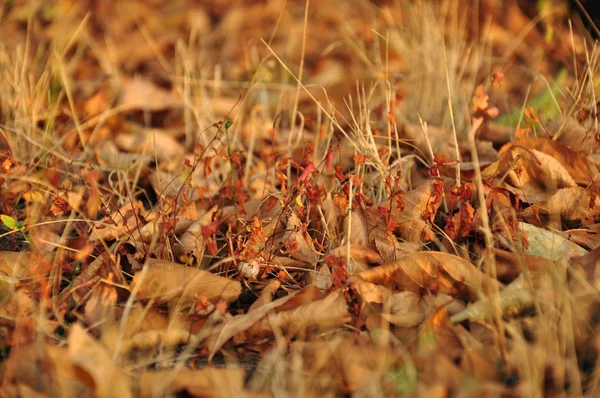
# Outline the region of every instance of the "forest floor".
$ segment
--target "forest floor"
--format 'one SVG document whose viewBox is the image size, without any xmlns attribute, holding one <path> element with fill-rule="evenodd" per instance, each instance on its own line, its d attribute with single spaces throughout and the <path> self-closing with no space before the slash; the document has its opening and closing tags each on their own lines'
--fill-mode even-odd
<svg viewBox="0 0 600 398">
<path fill-rule="evenodd" d="M 600 395 L 600 200 L 600 130 L 598 126 L 600 51 L 573 5 L 558 0 L 238 1 L 233 0 L 39 1 L 13 0 L 0 5 L 0 347 L 1 397 L 338 397 L 571 397 Z"/>
</svg>

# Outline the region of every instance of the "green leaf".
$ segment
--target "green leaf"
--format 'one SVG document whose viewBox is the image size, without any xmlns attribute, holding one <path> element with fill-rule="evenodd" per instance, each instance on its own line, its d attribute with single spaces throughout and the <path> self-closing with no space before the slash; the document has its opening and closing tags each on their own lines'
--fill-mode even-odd
<svg viewBox="0 0 600 398">
<path fill-rule="evenodd" d="M 233 122 L 232 120 L 228 119 L 225 122 L 224 127 L 227 132 L 231 126 L 232 126 Z"/>
<path fill-rule="evenodd" d="M 7 215 L 2 214 L 1 216 L 0 214 L 0 221 L 11 230 L 17 230 L 21 228 L 17 220 Z"/>
<path fill-rule="evenodd" d="M 557 74 L 553 82 L 550 83 L 550 89 L 546 89 L 536 96 L 528 101 L 524 108 L 532 108 L 536 114 L 540 111 L 543 119 L 548 120 L 552 119 L 560 115 L 560 111 L 556 106 L 554 98 L 559 99 L 562 91 L 566 86 L 568 75 L 568 71 L 566 68 L 562 68 Z M 522 109 L 520 108 L 508 114 L 503 115 L 497 119 L 497 123 L 507 126 L 512 126 L 516 125 L 522 113 Z"/>
</svg>

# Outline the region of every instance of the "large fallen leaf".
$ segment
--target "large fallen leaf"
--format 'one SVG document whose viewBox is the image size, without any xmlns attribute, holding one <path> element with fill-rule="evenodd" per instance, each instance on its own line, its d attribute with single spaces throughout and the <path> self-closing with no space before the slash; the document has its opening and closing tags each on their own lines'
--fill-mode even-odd
<svg viewBox="0 0 600 398">
<path fill-rule="evenodd" d="M 554 136 L 559 135 L 557 141 L 575 151 L 587 153 L 591 152 L 599 146 L 595 140 L 595 135 L 588 129 L 583 126 L 575 119 L 571 117 L 558 117 L 547 124 L 549 133 Z"/>
<path fill-rule="evenodd" d="M 183 103 L 181 100 L 168 91 L 158 87 L 150 81 L 137 78 L 128 81 L 121 87 L 122 93 L 121 97 L 118 103 L 119 108 L 129 111 L 141 111 L 145 110 L 153 112 L 181 107 Z"/>
<path fill-rule="evenodd" d="M 503 317 L 514 317 L 534 307 L 534 296 L 529 288 L 507 288 L 501 291 L 497 300 L 498 309 Z M 452 323 L 458 323 L 468 319 L 473 321 L 482 322 L 493 319 L 494 311 L 494 301 L 488 298 L 484 298 L 472 304 L 471 304 L 463 311 L 451 317 Z"/>
<path fill-rule="evenodd" d="M 500 155 L 511 147 L 520 146 L 524 148 L 541 152 L 551 157 L 559 162 L 573 179 L 578 184 L 586 185 L 590 183 L 593 177 L 587 158 L 576 151 L 554 140 L 538 137 L 522 137 L 507 145 L 500 150 Z"/>
<path fill-rule="evenodd" d="M 420 307 L 419 303 L 421 297 L 413 292 L 405 291 L 391 295 L 389 305 L 390 305 L 389 312 L 384 312 L 377 314 L 370 315 L 367 321 L 367 326 L 370 330 L 374 329 L 374 325 L 381 325 L 383 321 L 387 322 L 396 326 L 404 328 L 410 328 L 418 325 L 425 319 L 425 313 Z"/>
<path fill-rule="evenodd" d="M 90 375 L 93 381 L 94 396 L 101 398 L 108 398 L 116 396 L 123 397 L 131 397 L 131 380 L 125 373 L 113 363 L 108 353 L 102 345 L 88 334 L 79 324 L 75 324 L 72 328 L 68 340 L 68 357 L 71 363 L 75 366 L 82 369 Z"/>
<path fill-rule="evenodd" d="M 150 398 L 166 396 L 170 396 L 207 397 L 207 396 L 227 398 L 232 397 L 249 397 L 256 396 L 244 390 L 244 379 L 245 373 L 244 369 L 238 368 L 229 369 L 207 368 L 199 370 L 184 370 L 144 372 L 139 375 L 138 380 L 139 389 L 138 393 L 140 398 Z"/>
<path fill-rule="evenodd" d="M 331 383 L 342 383 L 345 391 L 355 392 L 359 396 L 363 396 L 362 392 L 372 391 L 373 385 L 377 385 L 378 396 L 396 396 L 394 381 L 386 374 L 390 367 L 398 366 L 402 360 L 399 350 L 389 350 L 364 338 L 356 336 L 352 338 L 335 338 L 330 341 L 317 341 L 313 342 L 297 341 L 291 344 L 288 362 L 293 362 L 294 355 L 302 359 L 304 370 L 306 377 L 327 377 Z M 340 375 L 337 377 L 332 379 L 331 375 Z"/>
<path fill-rule="evenodd" d="M 576 186 L 576 182 L 560 162 L 548 154 L 535 150 L 528 150 L 518 146 L 507 146 L 500 154 L 497 160 L 482 172 L 483 179 L 488 181 L 499 180 L 505 188 L 522 196 L 522 200 L 532 203 L 536 203 L 548 199 L 560 188 Z"/>
<path fill-rule="evenodd" d="M 366 246 L 358 244 L 350 244 L 350 246 L 344 245 L 331 250 L 327 255 L 339 258 L 345 263 L 347 263 L 348 272 L 352 274 L 356 272 L 364 271 L 370 268 L 378 265 L 382 263 L 381 256 L 374 250 Z"/>
<path fill-rule="evenodd" d="M 31 253 L 23 252 L 0 251 L 0 274 L 19 280 L 27 279 L 31 277 Z"/>
<path fill-rule="evenodd" d="M 348 310 L 348 305 L 340 290 L 323 297 L 318 289 L 309 287 L 298 293 L 274 301 L 252 310 L 246 314 L 233 317 L 218 327 L 209 335 L 204 344 L 210 349 L 213 354 L 227 341 L 235 335 L 237 344 L 247 342 L 254 338 L 272 335 L 274 329 L 279 330 L 288 335 L 292 335 L 309 330 L 316 329 L 322 330 L 340 326 L 350 321 L 351 317 Z"/>
<path fill-rule="evenodd" d="M 387 209 L 391 209 L 390 217 L 395 226 L 399 231 L 402 238 L 411 243 L 419 243 L 428 241 L 432 239 L 434 235 L 432 230 L 424 219 L 426 215 L 428 220 L 432 220 L 442 201 L 437 199 L 434 189 L 435 182 L 420 185 L 419 187 L 407 192 L 403 199 L 404 203 L 404 209 L 400 209 L 397 204 L 395 199 L 391 199 L 392 203 L 389 201 L 383 206 Z"/>
<path fill-rule="evenodd" d="M 245 314 L 236 316 L 231 318 L 221 325 L 217 326 L 204 341 L 204 345 L 209 348 L 213 355 L 230 339 L 235 335 L 248 329 L 266 315 L 267 313 L 284 304 L 293 298 L 294 293 L 254 309 Z"/>
<path fill-rule="evenodd" d="M 140 222 L 146 212 L 141 201 L 129 202 L 123 206 L 112 214 L 104 218 L 98 223 L 95 224 L 90 234 L 90 240 L 94 242 L 100 240 L 113 240 L 122 236 L 131 234 L 135 232 L 141 227 Z"/>
<path fill-rule="evenodd" d="M 183 255 L 188 255 L 195 258 L 197 265 L 201 263 L 207 245 L 203 232 L 203 228 L 211 224 L 213 217 L 217 210 L 217 206 L 215 206 L 211 209 L 203 213 L 197 220 L 193 222 L 181 236 L 179 240 L 174 247 L 174 253 L 178 258 Z"/>
<path fill-rule="evenodd" d="M 248 329 L 246 337 L 249 339 L 267 336 L 273 334 L 273 330 L 280 330 L 287 335 L 292 336 L 298 333 L 313 329 L 326 330 L 340 326 L 350 321 L 351 317 L 348 309 L 348 305 L 341 291 L 337 291 L 330 294 L 324 298 L 286 311 L 281 311 L 269 316 L 265 317 Z"/>
<path fill-rule="evenodd" d="M 82 372 L 68 360 L 68 348 L 53 346 L 42 341 L 13 348 L 6 364 L 2 386 L 3 393 L 8 397 L 15 397 L 24 396 L 22 392 L 27 392 L 27 396 L 49 397 L 77 397 L 94 396 L 95 386 L 90 382 L 89 377 L 83 377 Z M 124 397 L 129 392 L 123 391 Z M 102 383 L 108 383 L 104 379 Z"/>
<path fill-rule="evenodd" d="M 483 273 L 467 260 L 457 256 L 440 252 L 419 252 L 404 257 L 395 262 L 383 265 L 361 273 L 357 276 L 368 282 L 384 285 L 393 289 L 404 289 L 417 292 L 428 290 L 470 300 L 475 300 L 479 298 L 482 292 L 487 292 L 500 287 L 498 282 Z"/>
<path fill-rule="evenodd" d="M 570 256 L 580 256 L 586 254 L 587 250 L 568 240 L 560 235 L 527 223 L 520 223 L 519 226 L 527 234 L 528 246 L 524 253 L 550 259 L 554 261 L 558 261 L 562 258 Z"/>
<path fill-rule="evenodd" d="M 288 253 L 292 258 L 311 264 L 315 264 L 319 258 L 311 238 L 302 228 L 299 218 L 295 213 L 292 213 L 288 219 L 286 229 L 287 232 L 283 239 L 283 241 L 287 249 Z"/>
<path fill-rule="evenodd" d="M 137 153 L 154 156 L 160 161 L 174 159 L 184 156 L 185 150 L 183 145 L 169 133 L 161 129 L 138 130 L 137 134 L 121 134 L 116 137 L 114 142 L 120 149 L 128 152 Z"/>
<path fill-rule="evenodd" d="M 154 300 L 155 304 L 168 303 L 175 304 L 187 308 L 193 306 L 200 296 L 211 302 L 222 300 L 229 303 L 237 299 L 241 292 L 241 284 L 237 281 L 215 275 L 209 272 L 171 262 L 153 259 L 149 259 L 145 265 L 148 269 L 137 272 L 133 278 L 131 290 L 135 289 L 139 284 L 136 300 Z"/>
<path fill-rule="evenodd" d="M 577 186 L 573 187 L 560 189 L 546 201 L 538 203 L 536 207 L 532 207 L 526 208 L 523 212 L 523 218 L 529 222 L 539 224 L 540 221 L 543 225 L 551 225 L 560 229 L 559 221 L 563 221 L 572 222 L 580 220 L 585 220 L 594 221 L 600 219 L 600 197 L 593 195 L 590 189 Z M 557 222 L 553 223 L 552 216 L 558 217 Z"/>
</svg>

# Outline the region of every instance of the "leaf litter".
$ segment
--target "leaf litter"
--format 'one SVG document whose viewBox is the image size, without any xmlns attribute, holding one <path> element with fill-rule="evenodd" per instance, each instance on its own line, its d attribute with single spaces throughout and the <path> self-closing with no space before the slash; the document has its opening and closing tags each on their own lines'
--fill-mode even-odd
<svg viewBox="0 0 600 398">
<path fill-rule="evenodd" d="M 563 1 L 439 1 L 283 2 L 75 2 L 63 0 L 49 3 L 7 2 L 0 11 L 0 343 L 2 396 L 68 397 L 73 396 L 249 396 L 428 396 L 596 396 L 599 388 L 599 207 L 598 48 L 575 6 Z"/>
</svg>

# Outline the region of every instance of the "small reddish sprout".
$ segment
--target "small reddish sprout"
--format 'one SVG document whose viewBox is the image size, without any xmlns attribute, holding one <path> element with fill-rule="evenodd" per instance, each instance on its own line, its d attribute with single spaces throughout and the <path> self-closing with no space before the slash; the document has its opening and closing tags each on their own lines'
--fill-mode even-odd
<svg viewBox="0 0 600 398">
<path fill-rule="evenodd" d="M 504 73 L 500 72 L 495 72 L 494 74 L 493 72 L 491 79 L 492 85 L 497 84 L 500 86 L 501 86 L 504 81 L 505 75 L 504 77 Z"/>
<path fill-rule="evenodd" d="M 302 183 L 306 183 L 308 178 L 310 174 L 316 170 L 314 163 L 311 161 L 309 161 L 309 162 L 304 169 L 299 179 Z"/>
</svg>

